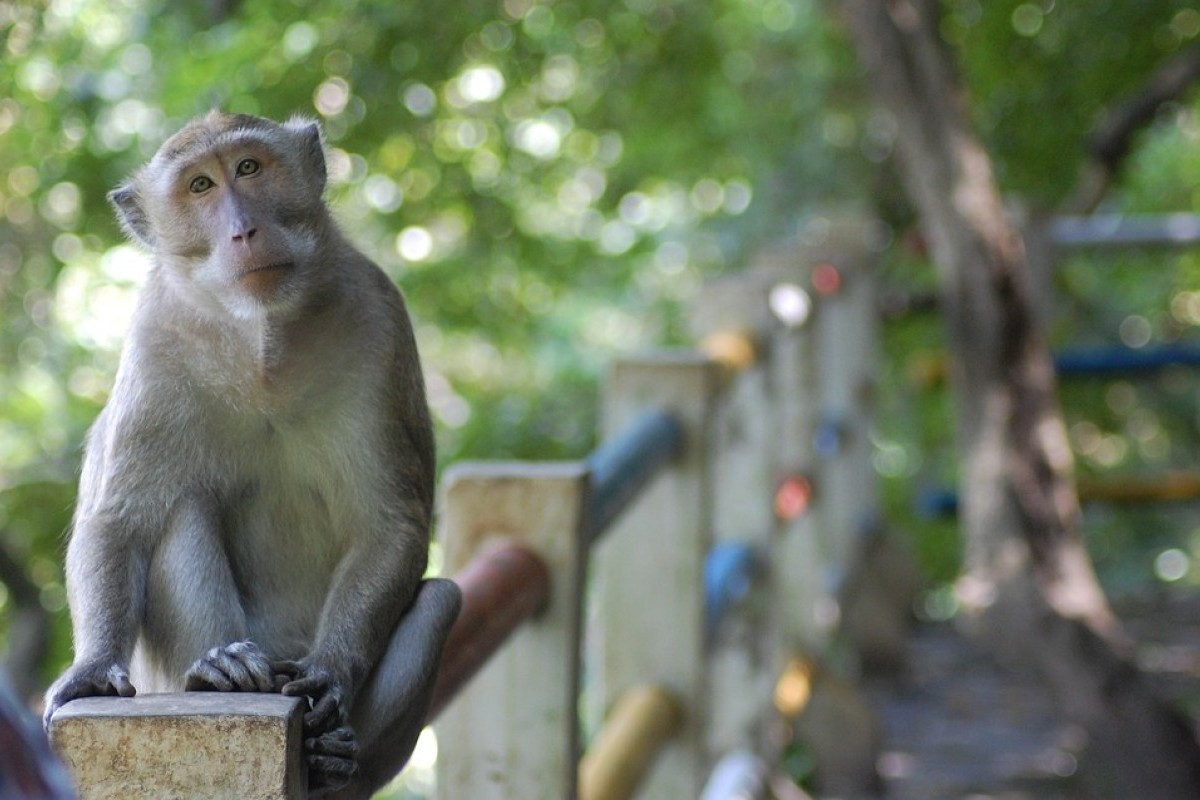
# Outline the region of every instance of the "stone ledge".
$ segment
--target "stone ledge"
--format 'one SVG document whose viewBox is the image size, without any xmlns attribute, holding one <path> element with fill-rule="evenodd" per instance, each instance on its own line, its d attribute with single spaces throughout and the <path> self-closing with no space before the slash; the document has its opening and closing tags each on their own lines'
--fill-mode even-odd
<svg viewBox="0 0 1200 800">
<path fill-rule="evenodd" d="M 68 766 L 82 800 L 185 800 L 299 800 L 306 795 L 306 777 L 302 760 L 302 711 L 300 699 L 268 694 L 199 692 L 142 695 L 132 698 L 98 697 L 75 700 L 57 711 L 50 725 L 50 738 L 55 750 Z"/>
</svg>

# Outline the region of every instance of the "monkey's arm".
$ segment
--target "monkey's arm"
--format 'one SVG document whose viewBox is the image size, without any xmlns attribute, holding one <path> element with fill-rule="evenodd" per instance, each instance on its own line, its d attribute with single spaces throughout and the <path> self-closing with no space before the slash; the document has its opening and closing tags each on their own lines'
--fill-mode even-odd
<svg viewBox="0 0 1200 800">
<path fill-rule="evenodd" d="M 382 656 L 402 615 L 411 604 L 427 560 L 426 524 L 408 520 L 392 529 L 391 541 L 382 541 L 378 536 L 366 536 L 349 552 L 338 567 L 323 609 L 313 649 L 309 655 L 292 664 L 278 665 L 280 671 L 296 676 L 282 688 L 283 694 L 310 697 L 314 707 L 305 720 L 307 730 L 321 732 L 345 723 L 354 697 Z"/>
<path fill-rule="evenodd" d="M 71 535 L 66 555 L 66 585 L 73 629 L 74 662 L 46 693 L 46 723 L 59 707 L 70 700 L 91 695 L 134 696 L 129 674 L 130 660 L 145 616 L 147 585 L 155 532 L 161 529 L 168 502 L 162 489 L 175 481 L 152 456 L 155 447 L 169 453 L 174 444 L 163 440 L 163 432 L 169 428 L 138 407 L 120 400 L 128 395 L 126 373 L 120 371 L 113 398 L 90 430 Z"/>
<path fill-rule="evenodd" d="M 68 583 L 75 649 L 75 661 L 47 692 L 44 721 L 47 725 L 56 710 L 71 700 L 86 696 L 107 695 L 133 696 L 136 691 L 130 681 L 128 668 L 142 613 L 147 560 L 116 520 L 103 518 L 78 521 L 68 553 Z"/>
</svg>

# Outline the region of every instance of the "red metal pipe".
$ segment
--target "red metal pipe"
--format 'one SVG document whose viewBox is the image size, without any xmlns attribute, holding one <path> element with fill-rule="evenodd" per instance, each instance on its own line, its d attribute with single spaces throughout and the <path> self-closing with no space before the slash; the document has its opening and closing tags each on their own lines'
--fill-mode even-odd
<svg viewBox="0 0 1200 800">
<path fill-rule="evenodd" d="M 427 721 L 432 721 L 521 624 L 545 608 L 550 595 L 550 574 L 542 560 L 532 550 L 518 543 L 507 542 L 477 555 L 453 577 L 463 593 L 462 608 L 444 647 L 436 686 Z"/>
</svg>

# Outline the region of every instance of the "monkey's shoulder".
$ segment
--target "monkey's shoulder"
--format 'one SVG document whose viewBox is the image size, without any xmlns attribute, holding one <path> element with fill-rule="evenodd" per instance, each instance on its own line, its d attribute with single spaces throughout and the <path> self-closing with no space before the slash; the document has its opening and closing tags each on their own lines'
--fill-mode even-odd
<svg viewBox="0 0 1200 800">
<path fill-rule="evenodd" d="M 346 293 L 345 299 L 360 310 L 365 307 L 386 316 L 389 326 L 403 328 L 411 325 L 408 307 L 402 291 L 384 269 L 359 250 L 353 248 L 353 255 L 347 259 L 347 266 L 353 269 L 359 279 L 339 288 Z"/>
</svg>

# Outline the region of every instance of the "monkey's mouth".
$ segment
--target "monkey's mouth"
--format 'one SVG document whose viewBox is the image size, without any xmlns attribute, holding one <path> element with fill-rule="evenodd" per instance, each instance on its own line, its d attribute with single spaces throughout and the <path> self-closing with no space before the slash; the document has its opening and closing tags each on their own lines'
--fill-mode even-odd
<svg viewBox="0 0 1200 800">
<path fill-rule="evenodd" d="M 240 277 L 245 278 L 259 273 L 290 269 L 294 266 L 292 261 L 281 261 L 259 265 L 253 265 L 241 271 Z"/>
</svg>

